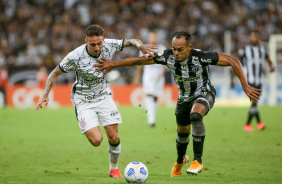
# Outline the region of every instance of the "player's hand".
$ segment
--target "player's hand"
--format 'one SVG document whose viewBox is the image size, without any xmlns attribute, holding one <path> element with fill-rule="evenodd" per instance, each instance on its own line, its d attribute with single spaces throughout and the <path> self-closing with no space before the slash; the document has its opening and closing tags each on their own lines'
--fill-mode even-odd
<svg viewBox="0 0 282 184">
<path fill-rule="evenodd" d="M 159 48 L 155 45 L 147 44 L 143 44 L 143 45 L 139 47 L 139 49 L 142 53 L 145 58 L 148 59 L 148 55 L 147 55 L 148 53 L 150 57 L 151 56 L 154 57 L 154 53 L 156 53 L 158 52 L 152 49 L 157 49 Z"/>
<path fill-rule="evenodd" d="M 246 88 L 243 88 L 246 94 L 250 99 L 250 100 L 255 102 L 259 100 L 260 98 L 261 93 L 259 92 L 262 90 L 254 88 L 248 85 Z"/>
<path fill-rule="evenodd" d="M 49 100 L 48 96 L 44 97 L 41 97 L 38 102 L 36 108 L 36 110 L 39 110 L 40 108 L 47 107 Z"/>
<path fill-rule="evenodd" d="M 270 68 L 270 72 L 274 72 L 275 70 L 275 69 L 272 65 Z"/>
<path fill-rule="evenodd" d="M 97 62 L 101 63 L 99 64 L 95 64 L 94 67 L 100 67 L 94 72 L 98 72 L 104 70 L 106 71 L 103 72 L 103 76 L 104 75 L 109 72 L 114 68 L 113 62 L 104 58 L 101 58 L 101 60 L 97 60 Z"/>
</svg>

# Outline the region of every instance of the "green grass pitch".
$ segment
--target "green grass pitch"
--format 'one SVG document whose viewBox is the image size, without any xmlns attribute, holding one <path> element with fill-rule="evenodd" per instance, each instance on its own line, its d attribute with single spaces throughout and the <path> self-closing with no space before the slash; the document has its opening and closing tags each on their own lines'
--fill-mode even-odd
<svg viewBox="0 0 282 184">
<path fill-rule="evenodd" d="M 244 183 L 248 184 L 267 183 L 282 183 L 282 147 L 281 143 L 282 137 L 282 107 L 259 107 L 262 119 L 266 124 L 267 128 L 263 131 L 257 131 L 255 119 L 252 123 L 255 132 L 243 132 L 243 126 L 247 117 L 248 108 L 213 108 L 204 119 L 206 130 L 206 137 L 203 157 L 204 171 L 196 176 L 187 175 L 185 171 L 190 164 L 185 165 L 180 176 L 176 178 L 170 178 L 171 169 L 176 159 L 176 126 L 174 112 L 174 108 L 166 108 L 162 107 L 158 109 L 157 122 L 155 129 L 147 126 L 145 110 L 143 108 L 125 107 L 119 107 L 124 122 L 119 127 L 119 134 L 122 146 L 122 150 L 119 165 L 122 174 L 127 164 L 132 161 L 141 161 L 146 165 L 149 171 L 149 177 L 146 183 L 151 184 L 166 184 L 173 183 L 177 184 L 188 183 Z M 99 147 L 93 147 L 80 132 L 73 108 L 47 109 L 36 111 L 32 109 L 21 110 L 5 108 L 0 110 L 0 183 L 7 184 L 89 184 L 106 184 L 115 183 L 119 184 L 126 183 L 125 179 L 115 179 L 108 176 L 109 163 L 108 162 L 107 139 L 103 129 L 104 140 Z M 192 142 L 189 143 L 187 154 L 192 158 Z"/>
</svg>

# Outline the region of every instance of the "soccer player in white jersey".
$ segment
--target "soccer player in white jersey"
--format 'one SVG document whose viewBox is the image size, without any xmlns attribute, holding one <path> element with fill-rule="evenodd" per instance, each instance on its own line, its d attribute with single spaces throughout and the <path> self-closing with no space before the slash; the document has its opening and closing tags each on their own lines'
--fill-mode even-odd
<svg viewBox="0 0 282 184">
<path fill-rule="evenodd" d="M 240 60 L 243 65 L 244 70 L 247 77 L 248 83 L 255 88 L 260 89 L 262 89 L 263 81 L 264 76 L 263 75 L 264 62 L 267 61 L 269 66 L 269 72 L 273 72 L 275 69 L 270 59 L 266 48 L 261 44 L 260 43 L 260 36 L 259 32 L 255 31 L 253 31 L 250 35 L 250 41 L 251 43 L 247 45 L 243 48 L 239 49 L 238 53 L 240 57 Z M 251 105 L 251 106 L 248 113 L 248 118 L 246 123 L 244 126 L 244 130 L 249 132 L 253 131 L 253 129 L 250 124 L 253 117 L 256 117 L 257 122 L 257 126 L 259 130 L 263 130 L 265 127 L 265 123 L 261 121 L 258 108 L 257 107 L 257 102 L 253 101 L 252 100 Z M 232 71 L 231 83 L 231 87 L 234 87 L 234 74 Z"/>
<path fill-rule="evenodd" d="M 118 166 L 118 162 L 121 150 L 120 140 L 118 134 L 118 124 L 122 122 L 120 113 L 112 98 L 110 86 L 107 75 L 103 75 L 102 72 L 96 72 L 97 67 L 92 66 L 99 63 L 95 60 L 103 58 L 111 59 L 116 52 L 120 51 L 125 47 L 133 46 L 141 50 L 143 54 L 149 53 L 153 55 L 151 52 L 158 47 L 151 45 L 144 45 L 140 40 L 134 39 L 116 40 L 118 39 L 108 39 L 104 38 L 104 29 L 97 25 L 91 25 L 86 30 L 86 36 L 85 43 L 68 54 L 56 68 L 52 72 L 49 76 L 43 93 L 37 104 L 36 109 L 42 108 L 42 106 L 47 105 L 49 100 L 48 96 L 51 89 L 55 83 L 58 76 L 75 69 L 76 75 L 76 79 L 72 89 L 72 98 L 75 108 L 76 115 L 82 134 L 84 134 L 92 145 L 96 147 L 100 145 L 103 139 L 101 131 L 99 127 L 99 121 L 104 128 L 107 135 L 109 144 L 108 146 L 110 167 L 109 176 L 117 178 L 123 177 L 119 171 Z"/>
<path fill-rule="evenodd" d="M 166 66 L 158 65 L 145 65 L 143 70 L 142 81 L 143 85 L 143 89 L 145 96 L 144 98 L 145 106 L 147 113 L 147 120 L 148 124 L 151 128 L 155 126 L 156 115 L 157 111 L 157 102 L 158 98 L 161 94 L 163 92 L 163 88 L 165 81 L 164 75 L 166 70 Z M 148 38 L 148 43 L 153 45 L 157 45 L 159 51 L 164 50 L 166 49 L 164 45 L 160 44 L 158 44 L 158 37 L 157 33 L 153 32 L 150 32 Z M 137 66 L 134 81 L 133 83 L 136 85 L 139 84 L 140 78 L 140 76 L 142 72 L 142 66 Z M 142 56 L 142 53 L 140 51 L 139 56 Z"/>
<path fill-rule="evenodd" d="M 189 138 L 192 124 L 192 132 L 194 157 L 190 167 L 185 171 L 190 174 L 197 174 L 203 170 L 203 165 L 202 158 L 205 136 L 205 127 L 203 121 L 204 116 L 206 115 L 213 106 L 215 99 L 216 91 L 209 78 L 209 65 L 227 66 L 231 66 L 239 78 L 244 91 L 250 99 L 257 101 L 259 98 L 260 90 L 249 86 L 239 60 L 235 58 L 225 54 L 217 52 L 205 52 L 192 48 L 191 39 L 192 39 L 190 34 L 184 31 L 174 33 L 172 41 L 172 48 L 156 53 L 155 57 L 151 57 L 147 59 L 144 57 L 138 57 L 128 58 L 117 61 L 111 61 L 103 59 L 96 67 L 101 67 L 96 71 L 100 71 L 106 69 L 105 74 L 115 67 L 139 65 L 158 64 L 166 65 L 171 71 L 179 90 L 179 96 L 175 112 L 178 129 L 177 130 L 176 149 L 177 147 L 177 160 L 173 166 L 171 173 L 171 177 L 178 177 L 181 173 L 181 168 L 189 161 L 189 157 L 186 154 L 187 147 L 191 138 Z"/>
</svg>

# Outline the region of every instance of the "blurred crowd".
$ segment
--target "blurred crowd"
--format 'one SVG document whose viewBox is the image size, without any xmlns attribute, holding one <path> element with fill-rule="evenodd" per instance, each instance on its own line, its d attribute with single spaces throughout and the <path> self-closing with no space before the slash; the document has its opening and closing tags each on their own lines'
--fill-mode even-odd
<svg viewBox="0 0 282 184">
<path fill-rule="evenodd" d="M 106 37 L 111 38 L 124 39 L 137 38 L 146 43 L 148 36 L 149 30 L 155 30 L 158 34 L 160 42 L 169 47 L 171 46 L 171 36 L 175 31 L 182 30 L 187 30 L 193 37 L 193 46 L 202 50 L 219 51 L 224 52 L 224 32 L 230 29 L 232 36 L 231 54 L 236 56 L 238 48 L 242 47 L 249 39 L 249 34 L 251 30 L 259 30 L 262 36 L 262 40 L 267 42 L 270 34 L 282 34 L 282 4 L 280 0 L 239 0 L 235 1 L 227 0 L 178 0 L 174 1 L 168 0 L 0 0 L 0 66 L 7 66 L 9 71 L 25 68 L 37 68 L 43 66 L 50 70 L 60 63 L 67 53 L 84 43 L 86 27 L 92 24 L 99 24 L 105 29 Z M 115 55 L 114 60 L 127 57 L 138 56 L 138 51 L 134 48 L 127 48 Z M 126 73 L 121 71 L 124 76 Z"/>
</svg>

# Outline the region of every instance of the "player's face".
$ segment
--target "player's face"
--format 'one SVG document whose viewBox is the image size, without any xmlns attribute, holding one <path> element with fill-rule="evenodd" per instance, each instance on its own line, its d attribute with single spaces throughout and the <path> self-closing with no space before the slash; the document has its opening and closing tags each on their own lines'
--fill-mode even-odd
<svg viewBox="0 0 282 184">
<path fill-rule="evenodd" d="M 85 42 L 87 45 L 88 52 L 93 56 L 96 57 L 98 57 L 101 51 L 104 41 L 104 37 L 102 36 L 94 36 L 92 37 L 87 37 L 85 40 Z"/>
<path fill-rule="evenodd" d="M 173 53 L 175 57 L 176 60 L 180 62 L 187 60 L 190 54 L 190 50 L 192 49 L 192 45 L 190 43 L 188 46 L 186 39 L 185 41 L 185 37 L 182 37 L 178 38 L 174 37 L 172 41 Z"/>
<path fill-rule="evenodd" d="M 156 33 L 151 32 L 150 34 L 149 32 L 148 40 L 149 44 L 152 44 L 157 45 L 158 41 L 158 37 Z"/>
<path fill-rule="evenodd" d="M 250 36 L 250 40 L 252 45 L 258 45 L 259 43 L 259 35 L 256 33 L 252 32 Z"/>
</svg>

